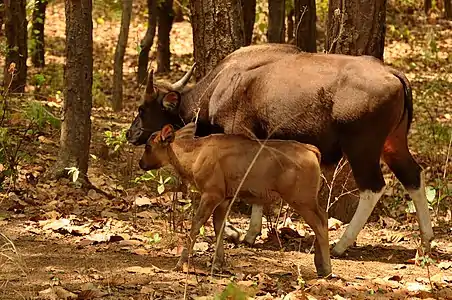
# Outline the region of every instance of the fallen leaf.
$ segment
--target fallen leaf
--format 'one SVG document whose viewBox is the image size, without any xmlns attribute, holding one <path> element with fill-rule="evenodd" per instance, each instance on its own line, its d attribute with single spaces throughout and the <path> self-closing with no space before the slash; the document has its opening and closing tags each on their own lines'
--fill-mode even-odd
<svg viewBox="0 0 452 300">
<path fill-rule="evenodd" d="M 139 196 L 135 198 L 135 204 L 138 206 L 150 205 L 152 204 L 151 199 L 145 196 Z"/>
<path fill-rule="evenodd" d="M 171 250 L 170 249 L 169 253 L 177 256 L 181 255 L 181 254 L 183 250 L 184 246 L 180 245 L 178 246 L 177 246 Z"/>
<path fill-rule="evenodd" d="M 195 251 L 203 252 L 207 251 L 209 247 L 209 243 L 205 242 L 198 242 L 200 243 L 195 243 L 193 249 Z"/>
<path fill-rule="evenodd" d="M 147 274 L 151 274 L 155 273 L 153 267 L 148 267 L 132 266 L 134 267 L 129 267 L 125 269 L 126 271 L 130 273 Z"/>
<path fill-rule="evenodd" d="M 154 218 L 154 214 L 148 211 L 143 211 L 138 213 L 137 212 L 137 217 L 143 218 L 146 219 L 152 219 Z"/>
<path fill-rule="evenodd" d="M 66 290 L 60 286 L 54 286 L 39 292 L 39 295 L 44 299 L 49 299 L 53 300 L 62 299 L 77 299 L 77 295 L 71 292 Z"/>
<path fill-rule="evenodd" d="M 417 282 L 409 282 L 406 284 L 408 292 L 409 291 L 415 292 L 422 291 L 429 291 L 429 287 L 428 287 L 425 285 L 421 284 Z"/>
<path fill-rule="evenodd" d="M 329 218 L 328 221 L 328 230 L 336 230 L 340 228 L 342 226 L 343 222 L 334 218 Z"/>
<path fill-rule="evenodd" d="M 131 252 L 138 255 L 144 255 L 148 254 L 148 251 L 142 248 L 138 248 L 140 249 L 136 249 Z"/>
<path fill-rule="evenodd" d="M 444 262 L 440 262 L 438 265 L 438 268 L 445 270 L 447 270 L 452 267 L 452 262 L 448 261 L 442 261 Z"/>
<path fill-rule="evenodd" d="M 63 218 L 51 222 L 43 226 L 43 230 L 47 230 L 50 229 L 54 230 L 58 230 L 66 226 L 70 225 L 70 220 L 68 219 Z"/>
<path fill-rule="evenodd" d="M 395 275 L 388 277 L 387 280 L 395 281 L 399 282 L 401 281 L 403 276 L 398 275 Z"/>
<path fill-rule="evenodd" d="M 150 286 L 143 286 L 140 291 L 141 294 L 150 294 L 154 293 L 155 290 Z"/>
</svg>

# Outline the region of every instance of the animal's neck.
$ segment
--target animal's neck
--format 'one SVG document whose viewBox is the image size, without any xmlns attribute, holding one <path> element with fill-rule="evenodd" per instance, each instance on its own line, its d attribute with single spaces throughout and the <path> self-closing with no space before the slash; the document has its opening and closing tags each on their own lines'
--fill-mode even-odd
<svg viewBox="0 0 452 300">
<path fill-rule="evenodd" d="M 196 113 L 199 109 L 198 119 L 204 121 L 208 121 L 208 95 L 205 95 L 206 88 L 204 82 L 200 82 L 192 87 L 188 87 L 181 93 L 181 97 L 180 116 L 184 121 L 186 123 L 190 122 L 195 117 Z"/>
<path fill-rule="evenodd" d="M 168 150 L 169 162 L 184 180 L 192 181 L 193 177 L 192 167 L 195 159 L 196 159 L 197 148 L 193 145 L 195 140 L 185 141 L 177 141 L 177 140 L 171 144 L 171 146 Z"/>
</svg>

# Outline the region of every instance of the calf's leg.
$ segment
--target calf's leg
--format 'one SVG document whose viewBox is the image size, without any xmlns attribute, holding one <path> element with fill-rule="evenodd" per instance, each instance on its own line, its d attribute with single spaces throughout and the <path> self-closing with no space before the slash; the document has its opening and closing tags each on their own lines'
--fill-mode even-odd
<svg viewBox="0 0 452 300">
<path fill-rule="evenodd" d="M 329 247 L 327 217 L 326 211 L 324 210 L 314 201 L 315 205 L 306 205 L 306 202 L 301 203 L 295 202 L 288 202 L 303 218 L 307 224 L 311 227 L 315 234 L 315 249 L 314 262 L 316 267 L 317 273 L 319 277 L 328 277 L 332 272 L 332 268 Z"/>
<path fill-rule="evenodd" d="M 224 261 L 224 246 L 223 239 L 224 237 L 220 234 L 220 230 L 226 215 L 227 209 L 230 202 L 225 200 L 221 204 L 217 206 L 213 214 L 213 222 L 215 233 L 217 244 L 216 255 L 214 258 L 213 266 L 215 271 L 221 271 Z"/>
<path fill-rule="evenodd" d="M 221 203 L 224 199 L 224 195 L 219 191 L 217 192 L 204 192 L 201 197 L 201 200 L 196 213 L 192 221 L 192 225 L 190 231 L 190 233 L 185 246 L 183 250 L 180 258 L 175 268 L 178 269 L 182 268 L 183 263 L 187 261 L 189 256 L 192 252 L 195 241 L 200 229 L 206 222 L 212 214 L 217 205 Z"/>
</svg>

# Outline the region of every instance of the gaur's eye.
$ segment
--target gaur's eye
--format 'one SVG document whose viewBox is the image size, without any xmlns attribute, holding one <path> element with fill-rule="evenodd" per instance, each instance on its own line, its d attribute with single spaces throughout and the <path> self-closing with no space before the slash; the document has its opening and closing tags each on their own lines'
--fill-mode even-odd
<svg viewBox="0 0 452 300">
<path fill-rule="evenodd" d="M 141 105 L 138 109 L 139 114 L 142 115 L 144 114 L 144 109 Z"/>
</svg>

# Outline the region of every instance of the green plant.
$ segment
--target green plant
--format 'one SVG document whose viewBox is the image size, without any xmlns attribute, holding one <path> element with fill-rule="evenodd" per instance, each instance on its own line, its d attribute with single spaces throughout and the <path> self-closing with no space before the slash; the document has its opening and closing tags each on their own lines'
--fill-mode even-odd
<svg viewBox="0 0 452 300">
<path fill-rule="evenodd" d="M 225 300 L 229 299 L 240 300 L 245 300 L 248 298 L 247 294 L 238 287 L 235 283 L 231 282 L 225 288 L 221 294 L 219 294 L 215 295 L 214 299 L 217 300 Z"/>
<path fill-rule="evenodd" d="M 117 151 L 127 143 L 126 133 L 127 129 L 122 129 L 122 130 L 118 132 L 106 131 L 104 133 L 105 138 L 105 142 L 107 146 L 113 147 L 113 151 L 115 152 Z"/>
<path fill-rule="evenodd" d="M 36 125 L 39 130 L 43 129 L 46 124 L 48 124 L 55 128 L 60 128 L 61 121 L 57 118 L 42 105 L 38 102 L 34 101 L 30 101 L 25 109 L 23 116 L 26 120 L 27 119 Z"/>
</svg>

